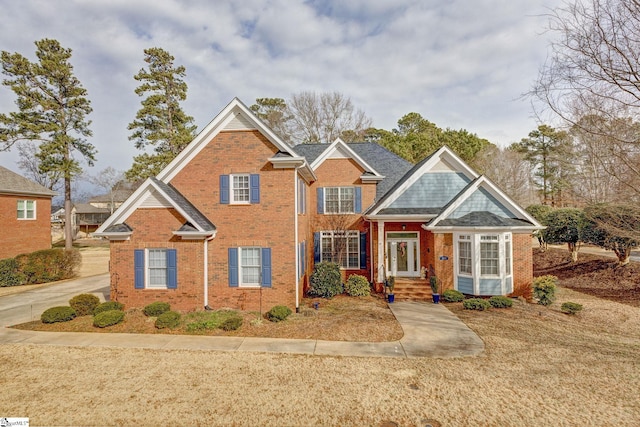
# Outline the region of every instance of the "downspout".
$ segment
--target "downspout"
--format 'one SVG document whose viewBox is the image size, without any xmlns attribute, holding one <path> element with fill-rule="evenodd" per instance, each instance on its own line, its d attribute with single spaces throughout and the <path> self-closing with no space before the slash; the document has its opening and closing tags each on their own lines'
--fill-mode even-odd
<svg viewBox="0 0 640 427">
<path fill-rule="evenodd" d="M 371 282 L 375 284 L 374 270 L 373 263 L 374 265 L 373 248 L 373 233 L 372 224 L 373 224 L 371 220 L 365 217 L 363 217 L 365 220 L 369 225 L 369 243 L 370 265 L 370 274 Z"/>
<path fill-rule="evenodd" d="M 298 221 L 298 190 L 299 192 L 298 183 L 298 167 L 294 171 L 294 241 L 295 263 L 295 312 L 299 314 L 299 276 L 300 272 L 299 271 L 300 257 L 298 245 L 298 228 L 299 230 Z"/>
<path fill-rule="evenodd" d="M 215 238 L 215 234 L 210 237 L 204 239 L 203 261 L 204 263 L 203 269 L 204 273 L 203 281 L 204 289 L 204 308 L 207 310 L 212 310 L 208 303 L 209 298 L 208 287 L 208 243 Z"/>
</svg>

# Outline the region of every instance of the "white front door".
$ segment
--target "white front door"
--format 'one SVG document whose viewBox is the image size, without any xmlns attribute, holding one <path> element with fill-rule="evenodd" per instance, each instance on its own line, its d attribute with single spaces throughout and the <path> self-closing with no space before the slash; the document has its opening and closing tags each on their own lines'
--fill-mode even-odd
<svg viewBox="0 0 640 427">
<path fill-rule="evenodd" d="M 387 238 L 387 276 L 410 277 L 419 277 L 420 273 L 419 261 L 420 257 L 419 250 L 419 240 L 416 233 L 388 233 Z M 393 236 L 402 234 L 408 236 Z"/>
</svg>

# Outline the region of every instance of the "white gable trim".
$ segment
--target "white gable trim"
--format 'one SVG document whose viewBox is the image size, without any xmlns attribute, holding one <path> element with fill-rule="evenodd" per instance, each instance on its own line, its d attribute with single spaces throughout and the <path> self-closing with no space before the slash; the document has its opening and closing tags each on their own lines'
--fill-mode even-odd
<svg viewBox="0 0 640 427">
<path fill-rule="evenodd" d="M 197 228 L 199 232 L 206 232 L 200 225 L 168 196 L 151 178 L 147 179 L 105 222 L 97 229 L 94 235 L 101 236 L 106 236 L 110 233 L 105 233 L 105 230 L 112 225 L 123 223 L 138 209 L 153 208 L 167 208 L 171 207 L 177 210 L 183 218 Z M 149 202 L 153 204 L 144 206 Z"/>
<path fill-rule="evenodd" d="M 383 209 L 387 208 L 407 190 L 424 174 L 432 171 L 439 172 L 443 171 L 442 164 L 450 166 L 452 173 L 458 172 L 463 174 L 472 181 L 478 178 L 479 175 L 464 162 L 460 157 L 447 147 L 443 146 L 434 153 L 397 188 L 373 211 L 369 215 L 377 215 Z"/>
<path fill-rule="evenodd" d="M 165 183 L 169 183 L 206 145 L 206 144 L 222 130 L 234 128 L 251 129 L 256 129 L 270 141 L 278 150 L 288 153 L 293 157 L 297 157 L 296 153 L 260 120 L 255 115 L 252 111 L 237 98 L 234 98 L 183 150 L 183 151 L 158 174 L 157 178 Z"/>
<path fill-rule="evenodd" d="M 525 220 L 533 224 L 533 228 L 543 228 L 537 221 L 487 178 L 484 176 L 480 176 L 473 182 L 460 194 L 434 219 L 428 224 L 428 228 L 431 229 L 437 226 L 439 222 L 445 219 L 464 203 L 469 197 L 481 188 L 485 189 L 503 205 L 507 209 L 518 216 L 516 218 Z"/>
<path fill-rule="evenodd" d="M 356 161 L 359 166 L 363 168 L 365 172 L 370 172 L 376 177 L 384 178 L 378 172 L 367 163 L 344 142 L 339 138 L 338 138 L 324 150 L 321 155 L 316 158 L 311 165 L 312 170 L 316 170 L 325 160 L 333 158 L 350 158 Z"/>
</svg>

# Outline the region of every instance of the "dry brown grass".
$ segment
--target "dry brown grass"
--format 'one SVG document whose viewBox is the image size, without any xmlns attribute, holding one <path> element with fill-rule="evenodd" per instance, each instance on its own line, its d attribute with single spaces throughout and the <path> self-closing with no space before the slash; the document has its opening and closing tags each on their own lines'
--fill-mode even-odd
<svg viewBox="0 0 640 427">
<path fill-rule="evenodd" d="M 478 312 L 464 311 L 459 303 L 446 306 L 482 337 L 487 349 L 481 356 L 458 359 L 400 359 L 356 358 L 226 352 L 57 347 L 26 345 L 0 345 L 0 383 L 3 387 L 0 416 L 29 416 L 32 425 L 134 425 L 138 426 L 173 425 L 231 426 L 235 425 L 338 426 L 426 425 L 427 420 L 437 420 L 444 426 L 639 426 L 640 408 L 637 395 L 640 388 L 640 308 L 601 299 L 560 287 L 557 301 L 549 308 L 517 302 L 512 309 Z M 584 310 L 573 317 L 560 313 L 559 305 L 567 300 L 584 304 Z"/>
</svg>

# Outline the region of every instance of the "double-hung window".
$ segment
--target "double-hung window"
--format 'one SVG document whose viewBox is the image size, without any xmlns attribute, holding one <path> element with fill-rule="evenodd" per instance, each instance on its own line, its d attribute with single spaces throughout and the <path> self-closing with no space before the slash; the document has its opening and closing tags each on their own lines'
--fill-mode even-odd
<svg viewBox="0 0 640 427">
<path fill-rule="evenodd" d="M 458 245 L 459 272 L 461 274 L 468 275 L 472 275 L 472 247 L 471 236 L 467 235 L 459 236 Z"/>
<path fill-rule="evenodd" d="M 242 174 L 220 175 L 220 204 L 226 204 L 247 205 L 260 203 L 260 175 L 256 174 L 240 173 Z"/>
<path fill-rule="evenodd" d="M 17 200 L 17 219 L 22 220 L 32 220 L 36 218 L 36 209 L 35 211 L 36 204 L 36 200 Z"/>
<path fill-rule="evenodd" d="M 482 235 L 480 238 L 480 272 L 482 276 L 497 276 L 500 274 L 499 267 L 499 263 L 500 259 L 499 254 L 499 243 L 497 235 Z"/>
<path fill-rule="evenodd" d="M 338 264 L 341 268 L 350 269 L 358 269 L 360 265 L 359 231 L 355 230 L 346 230 L 344 231 L 324 231 L 320 233 L 321 245 L 320 243 L 321 251 L 320 257 L 321 261 L 334 262 Z"/>
<path fill-rule="evenodd" d="M 319 214 L 349 214 L 360 213 L 362 209 L 361 191 L 361 187 L 321 187 L 317 189 L 317 206 Z"/>
<path fill-rule="evenodd" d="M 148 249 L 139 249 L 134 251 L 134 268 L 135 272 L 134 279 L 134 287 L 137 289 L 173 289 L 177 288 L 177 254 L 176 249 L 156 248 L 150 248 Z"/>
<path fill-rule="evenodd" d="M 250 176 L 247 174 L 240 174 L 238 175 L 231 175 L 231 184 L 232 186 L 230 195 L 231 197 L 231 203 L 240 204 L 246 203 L 248 204 L 250 200 L 250 193 L 249 182 Z"/>
<path fill-rule="evenodd" d="M 228 249 L 228 278 L 230 287 L 271 287 L 271 249 L 258 247 L 233 247 Z"/>
</svg>

